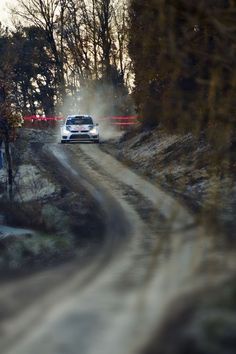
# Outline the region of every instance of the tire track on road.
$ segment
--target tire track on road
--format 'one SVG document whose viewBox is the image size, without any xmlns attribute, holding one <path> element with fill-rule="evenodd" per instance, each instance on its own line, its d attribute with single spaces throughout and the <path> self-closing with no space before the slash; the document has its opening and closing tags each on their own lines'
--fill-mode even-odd
<svg viewBox="0 0 236 354">
<path fill-rule="evenodd" d="M 85 144 L 69 146 L 52 145 L 49 150 L 65 169 L 70 170 L 71 182 L 75 183 L 78 179 L 108 212 L 113 212 L 108 229 L 111 233 L 119 227 L 122 222 L 126 223 L 128 233 L 125 238 L 121 228 L 117 234 L 112 248 L 107 248 L 107 252 L 111 251 L 106 267 L 85 287 L 80 287 L 73 281 L 70 289 L 64 289 L 63 295 L 40 320 L 31 330 L 27 333 L 3 354 L 60 354 L 137 354 L 142 346 L 150 337 L 155 327 L 159 325 L 167 312 L 171 301 L 185 292 L 202 286 L 210 280 L 211 273 L 199 274 L 198 269 L 207 260 L 211 247 L 211 241 L 206 236 L 202 227 L 196 225 L 193 216 L 175 200 L 155 186 L 138 176 L 109 155 L 101 151 L 97 146 Z M 141 199 L 163 219 L 169 223 L 169 232 L 165 234 L 168 244 L 168 252 L 164 252 L 162 245 L 163 238 L 158 232 L 158 224 L 155 229 L 149 227 L 150 220 L 141 217 L 142 212 L 137 205 Z M 111 211 L 113 205 L 108 200 L 113 200 L 123 216 L 119 219 L 116 210 Z M 107 203 L 103 196 L 109 196 Z"/>
</svg>

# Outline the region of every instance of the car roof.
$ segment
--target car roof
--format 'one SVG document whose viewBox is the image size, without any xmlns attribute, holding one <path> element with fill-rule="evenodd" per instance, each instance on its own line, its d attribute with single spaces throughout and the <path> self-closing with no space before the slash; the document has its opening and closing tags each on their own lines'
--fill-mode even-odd
<svg viewBox="0 0 236 354">
<path fill-rule="evenodd" d="M 67 119 L 79 117 L 82 117 L 89 118 L 87 117 L 92 118 L 90 115 L 84 115 L 79 114 L 75 115 L 69 115 L 67 118 Z"/>
</svg>

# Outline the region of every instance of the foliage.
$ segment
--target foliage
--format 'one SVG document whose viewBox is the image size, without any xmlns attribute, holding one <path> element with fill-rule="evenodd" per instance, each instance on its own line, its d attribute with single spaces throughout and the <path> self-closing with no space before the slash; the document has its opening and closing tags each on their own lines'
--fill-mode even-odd
<svg viewBox="0 0 236 354">
<path fill-rule="evenodd" d="M 50 56 L 48 42 L 47 44 L 45 31 L 33 26 L 20 29 L 12 35 L 12 40 L 14 51 L 18 53 L 17 61 L 14 67 L 15 73 L 15 90 L 17 98 L 17 105 L 23 114 L 35 114 L 41 111 L 48 115 L 53 114 L 54 110 L 54 95 L 56 95 L 56 87 L 55 66 L 53 60 Z"/>
<path fill-rule="evenodd" d="M 236 93 L 235 89 L 236 81 L 236 49 L 235 45 L 236 37 L 236 1 L 219 0 L 215 1 L 209 0 L 202 0 L 195 2 L 184 0 L 152 0 L 145 2 L 138 0 L 132 0 L 130 7 L 130 54 L 132 59 L 135 75 L 135 98 L 139 111 L 143 115 L 145 124 L 149 126 L 156 125 L 160 123 L 170 131 L 198 131 L 207 128 L 213 138 L 217 132 L 222 137 L 222 129 L 227 132 L 225 140 L 229 139 L 229 134 L 233 134 L 236 120 L 235 111 Z"/>
<path fill-rule="evenodd" d="M 0 38 L 0 62 L 1 116 L 9 120 L 10 125 L 15 127 L 19 125 L 20 121 L 20 114 L 26 114 L 30 109 L 33 114 L 36 110 L 35 103 L 37 99 L 39 107 L 43 105 L 44 110 L 48 110 L 45 102 L 49 95 L 53 82 L 53 78 L 50 69 L 52 70 L 51 59 L 48 58 L 44 41 L 43 33 L 32 27 L 24 29 L 20 28 L 14 33 L 5 32 Z M 51 101 L 48 105 L 53 107 L 52 103 L 53 99 L 53 93 L 51 93 Z"/>
<path fill-rule="evenodd" d="M 14 140 L 15 130 L 21 123 L 21 116 L 40 114 L 44 114 L 48 116 L 62 113 L 64 104 L 70 97 L 85 96 L 82 92 L 85 88 L 85 94 L 91 93 L 86 99 L 86 105 L 96 93 L 99 106 L 105 101 L 104 107 L 109 108 L 104 114 L 124 114 L 130 106 L 130 99 L 126 83 L 128 66 L 127 47 L 128 39 L 127 30 L 127 7 L 124 1 L 120 2 L 116 0 L 88 1 L 62 0 L 50 2 L 46 0 L 18 0 L 13 12 L 15 28 L 10 30 L 0 24 L 0 141 L 4 138 L 8 170 L 8 182 L 10 198 L 12 200 L 13 170 L 10 143 Z M 24 25 L 20 24 L 23 18 Z"/>
<path fill-rule="evenodd" d="M 7 31 L 5 31 L 0 27 L 0 93 L 0 147 L 2 147 L 2 142 L 4 143 L 7 165 L 8 185 L 8 189 L 9 197 L 12 201 L 13 195 L 13 172 L 11 154 L 10 147 L 10 143 L 14 138 L 16 129 L 20 121 L 20 117 L 15 109 L 13 91 L 13 83 L 14 71 L 15 57 L 12 55 L 11 44 L 8 39 L 7 35 Z"/>
<path fill-rule="evenodd" d="M 18 27 L 12 36 L 19 41 L 16 44 L 20 54 L 16 71 L 18 75 L 18 83 L 17 92 L 20 92 L 20 105 L 29 109 L 32 113 L 36 113 L 40 105 L 44 114 L 53 111 L 54 107 L 58 111 L 62 111 L 63 103 L 67 97 L 76 94 L 80 88 L 86 86 L 88 82 L 103 80 L 116 91 L 113 78 L 114 71 L 119 72 L 125 82 L 128 76 L 129 62 L 127 52 L 128 35 L 127 30 L 127 8 L 125 1 L 111 0 L 94 1 L 60 0 L 51 3 L 45 0 L 18 0 L 17 5 L 14 10 L 14 19 L 24 20 L 27 27 Z"/>
<path fill-rule="evenodd" d="M 72 240 L 68 236 L 50 235 L 38 234 L 34 236 L 25 234 L 25 236 L 17 237 L 12 236 L 0 241 L 0 248 L 1 252 L 0 259 L 0 266 L 1 270 L 0 274 L 9 271 L 18 271 L 29 268 L 38 267 L 46 266 L 70 259 L 74 256 L 74 247 Z"/>
</svg>

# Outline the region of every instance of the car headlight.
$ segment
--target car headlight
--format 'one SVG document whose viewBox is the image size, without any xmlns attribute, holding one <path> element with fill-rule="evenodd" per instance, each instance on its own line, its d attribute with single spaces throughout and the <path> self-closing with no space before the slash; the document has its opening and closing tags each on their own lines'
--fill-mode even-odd
<svg viewBox="0 0 236 354">
<path fill-rule="evenodd" d="M 90 133 L 93 135 L 97 135 L 98 133 L 97 129 L 96 128 L 92 128 L 91 130 L 90 128 Z"/>
<path fill-rule="evenodd" d="M 70 126 L 66 126 L 66 130 L 69 131 L 71 131 L 71 127 Z"/>
<path fill-rule="evenodd" d="M 66 128 L 68 127 L 62 127 L 61 130 L 61 134 L 64 135 L 68 135 L 69 133 L 69 129 Z"/>
</svg>

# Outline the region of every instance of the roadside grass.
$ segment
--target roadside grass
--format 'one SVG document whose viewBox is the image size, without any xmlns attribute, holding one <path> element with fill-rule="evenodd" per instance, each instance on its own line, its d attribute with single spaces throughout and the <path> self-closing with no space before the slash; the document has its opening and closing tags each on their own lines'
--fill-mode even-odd
<svg viewBox="0 0 236 354">
<path fill-rule="evenodd" d="M 236 297 L 235 274 L 232 274 L 225 282 L 197 292 L 187 294 L 173 301 L 160 328 L 155 333 L 155 335 L 146 348 L 142 350 L 140 354 L 181 354 L 185 353 L 204 354 L 220 354 L 224 353 L 231 354 L 235 354 L 236 336 L 236 320 L 235 316 L 236 306 Z"/>
<path fill-rule="evenodd" d="M 57 264 L 60 262 L 68 260 L 74 257 L 73 244 L 71 238 L 57 235 L 41 234 L 38 233 L 33 235 L 26 235 L 19 237 L 10 236 L 4 239 L 0 240 L 0 275 L 4 276 L 7 272 L 8 276 L 9 273 L 30 272 L 33 270 L 41 269 L 48 266 Z"/>
<path fill-rule="evenodd" d="M 67 193 L 62 197 L 60 194 L 56 197 L 41 201 L 19 202 L 12 202 L 0 201 L 0 207 L 4 220 L 4 224 L 12 227 L 33 230 L 31 232 L 21 236 L 17 236 L 13 234 L 0 239 L 0 278 L 6 278 L 10 276 L 23 275 L 29 272 L 40 270 L 62 263 L 85 257 L 99 250 L 103 241 L 104 233 L 103 218 L 93 200 L 84 201 L 81 197 L 74 193 Z"/>
<path fill-rule="evenodd" d="M 100 208 L 81 186 L 76 194 L 70 187 L 70 183 L 55 169 L 53 165 L 49 167 L 47 156 L 42 153 L 44 144 L 53 140 L 52 131 L 43 131 L 31 129 L 22 129 L 12 152 L 13 156 L 15 180 L 15 190 L 14 200 L 11 202 L 6 199 L 4 193 L 0 198 L 0 213 L 2 224 L 9 227 L 33 230 L 30 234 L 26 234 L 19 237 L 14 233 L 5 237 L 0 235 L 0 278 L 24 274 L 36 270 L 41 270 L 63 262 L 72 260 L 76 258 L 81 259 L 99 250 L 104 239 L 104 219 Z M 25 167 L 24 173 L 19 174 L 23 167 Z"/>
<path fill-rule="evenodd" d="M 54 229 L 47 226 L 45 221 L 42 216 L 42 205 L 39 201 L 21 202 L 14 202 L 12 203 L 8 201 L 0 201 L 0 207 L 4 214 L 4 218 L 7 224 L 16 227 L 20 227 L 38 230 L 42 232 L 48 232 L 55 231 Z"/>
<path fill-rule="evenodd" d="M 235 220 L 236 205 L 235 201 L 236 193 L 235 165 L 233 165 L 226 150 L 220 148 L 216 150 L 207 140 L 204 131 L 198 138 L 190 134 L 180 135 L 174 135 L 168 134 L 159 127 L 150 131 L 144 132 L 135 129 L 135 134 L 127 133 L 121 139 L 111 140 L 101 146 L 102 150 L 113 155 L 127 166 L 131 168 L 178 199 L 190 209 L 199 223 L 203 223 L 211 233 L 216 235 L 216 239 L 224 240 L 226 244 L 236 241 L 235 236 L 236 218 Z"/>
</svg>

